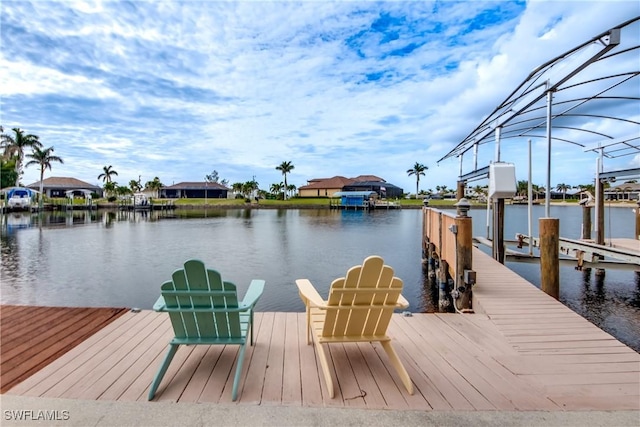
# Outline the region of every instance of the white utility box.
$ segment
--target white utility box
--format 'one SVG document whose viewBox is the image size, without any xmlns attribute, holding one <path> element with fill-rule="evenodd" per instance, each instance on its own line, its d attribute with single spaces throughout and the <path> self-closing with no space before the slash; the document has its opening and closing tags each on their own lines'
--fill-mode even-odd
<svg viewBox="0 0 640 427">
<path fill-rule="evenodd" d="M 490 164 L 489 177 L 489 192 L 488 196 L 493 199 L 497 199 L 510 198 L 514 196 L 517 188 L 515 172 L 515 164 L 499 162 Z"/>
</svg>

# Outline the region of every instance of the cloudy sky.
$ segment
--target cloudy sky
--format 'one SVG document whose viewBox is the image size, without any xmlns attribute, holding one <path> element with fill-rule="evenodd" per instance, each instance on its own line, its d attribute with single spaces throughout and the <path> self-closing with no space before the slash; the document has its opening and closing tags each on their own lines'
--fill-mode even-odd
<svg viewBox="0 0 640 427">
<path fill-rule="evenodd" d="M 283 179 L 276 166 L 290 160 L 295 167 L 287 181 L 301 187 L 311 178 L 374 174 L 408 191 L 415 190 L 415 179 L 406 173 L 417 161 L 429 167 L 420 188 L 454 187 L 460 166 L 455 158 L 436 163 L 462 140 L 540 64 L 639 14 L 638 1 L 505 2 L 453 1 L 372 2 L 348 1 L 263 2 L 251 1 L 66 1 L 60 2 L 3 0 L 0 6 L 1 42 L 0 60 L 1 122 L 6 131 L 16 126 L 39 136 L 45 147 L 53 146 L 64 161 L 44 176 L 72 176 L 96 185 L 103 166 L 113 165 L 121 185 L 139 177 L 143 183 L 157 176 L 166 185 L 183 181 L 201 181 L 214 170 L 231 183 L 256 179 L 263 190 Z M 596 155 L 572 144 L 557 147 L 551 185 L 591 183 L 594 175 Z M 502 143 L 500 160 L 516 163 L 517 179 L 527 179 L 526 141 L 514 139 Z M 543 145 L 534 147 L 534 184 L 545 185 L 546 157 Z M 638 156 L 625 156 L 605 164 L 605 169 L 640 167 Z M 39 180 L 39 171 L 34 167 L 25 168 L 24 185 Z M 493 146 L 480 146 L 486 159 L 493 157 Z M 627 117 L 640 122 L 640 111 L 635 110 Z"/>
</svg>

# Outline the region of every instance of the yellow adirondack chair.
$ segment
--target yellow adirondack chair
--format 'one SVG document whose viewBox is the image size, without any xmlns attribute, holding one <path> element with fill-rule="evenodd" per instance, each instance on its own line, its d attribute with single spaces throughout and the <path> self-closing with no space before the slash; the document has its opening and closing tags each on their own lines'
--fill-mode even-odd
<svg viewBox="0 0 640 427">
<path fill-rule="evenodd" d="M 380 342 L 405 387 L 410 394 L 414 393 L 413 385 L 407 372 L 391 344 L 391 339 L 386 333 L 394 310 L 407 308 L 409 304 L 401 294 L 403 286 L 402 280 L 394 276 L 393 269 L 385 264 L 380 256 L 369 256 L 361 265 L 350 268 L 345 277 L 334 280 L 331 285 L 328 300 L 324 301 L 308 279 L 300 279 L 296 281 L 301 297 L 306 306 L 307 330 L 307 344 L 311 344 L 311 333 L 315 339 L 317 348 L 330 397 L 334 397 L 334 387 L 328 359 L 323 344 L 355 342 Z"/>
</svg>

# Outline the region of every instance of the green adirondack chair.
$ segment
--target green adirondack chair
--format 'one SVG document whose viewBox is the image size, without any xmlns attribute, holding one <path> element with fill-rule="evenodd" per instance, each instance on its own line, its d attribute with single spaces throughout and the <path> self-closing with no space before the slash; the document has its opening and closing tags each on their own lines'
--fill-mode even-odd
<svg viewBox="0 0 640 427">
<path fill-rule="evenodd" d="M 232 393 L 233 402 L 237 399 L 237 389 L 241 374 L 247 337 L 250 333 L 250 344 L 253 345 L 253 315 L 254 307 L 263 292 L 265 280 L 252 280 L 243 301 L 238 302 L 236 287 L 233 283 L 223 281 L 219 272 L 206 268 L 201 260 L 189 260 L 184 263 L 184 269 L 175 270 L 171 280 L 162 284 L 160 297 L 154 305 L 154 310 L 169 313 L 175 336 L 170 342 L 168 351 L 151 385 L 148 397 L 151 401 L 177 350 L 180 345 L 240 345 Z"/>
</svg>

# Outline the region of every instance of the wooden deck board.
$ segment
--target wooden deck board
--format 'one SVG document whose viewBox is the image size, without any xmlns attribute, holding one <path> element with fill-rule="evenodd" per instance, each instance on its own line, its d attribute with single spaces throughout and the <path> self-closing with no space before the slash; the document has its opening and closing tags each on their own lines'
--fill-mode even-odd
<svg viewBox="0 0 640 427">
<path fill-rule="evenodd" d="M 634 351 L 621 352 L 611 364 L 596 353 L 583 363 L 583 371 L 570 362 L 554 363 L 553 359 L 565 357 L 552 355 L 534 356 L 514 352 L 499 354 L 483 345 L 483 340 L 471 340 L 468 334 L 476 330 L 478 321 L 464 320 L 471 317 L 452 314 L 415 314 L 411 317 L 394 316 L 390 331 L 396 348 L 415 384 L 416 393 L 410 397 L 388 363 L 386 354 L 378 344 L 330 345 L 336 380 L 336 398 L 329 399 L 323 386 L 314 345 L 306 345 L 304 313 L 257 313 L 257 339 L 253 351 L 247 351 L 239 399 L 240 403 L 373 408 L 439 410 L 560 410 L 568 408 L 628 408 L 637 394 L 640 360 Z M 90 346 L 71 351 L 57 362 L 57 370 L 43 371 L 44 379 L 36 374 L 8 393 L 57 397 L 126 400 L 145 399 L 151 380 L 164 356 L 171 333 L 169 318 L 161 313 L 143 312 L 126 314 L 123 320 L 99 332 Z M 179 349 L 158 391 L 157 401 L 209 402 L 229 401 L 237 346 L 218 347 L 192 346 Z M 299 394 L 289 398 L 285 391 L 293 392 L 297 386 Z M 487 333 L 495 339 L 495 329 Z M 36 387 L 44 381 L 48 383 L 45 387 Z M 287 338 L 287 329 L 294 335 Z"/>
<path fill-rule="evenodd" d="M 640 410 L 640 355 L 491 259 L 474 250 L 474 269 L 480 272 L 474 294 L 477 314 L 414 314 L 410 317 L 394 314 L 389 331 L 394 346 L 414 383 L 415 395 L 408 395 L 379 343 L 337 344 L 325 345 L 330 355 L 336 397 L 329 399 L 315 344 L 307 345 L 305 313 L 256 313 L 254 329 L 256 340 L 254 347 L 247 346 L 239 388 L 238 404 L 433 410 Z M 166 353 L 172 330 L 167 314 L 144 311 L 140 313 L 127 312 L 60 357 L 6 392 L 34 396 L 125 401 L 146 400 L 150 384 Z M 158 389 L 155 400 L 172 402 L 231 403 L 231 390 L 239 346 L 181 346 Z M 16 315 L 17 309 L 9 306 L 3 315 Z M 19 335 L 10 329 L 7 335 L 19 342 Z M 36 320 L 29 327 L 42 331 Z"/>
<path fill-rule="evenodd" d="M 120 308 L 72 308 L 1 305 L 0 310 L 0 387 L 0 392 L 4 393 L 22 381 L 48 365 L 85 340 L 93 334 L 116 319 L 128 310 Z"/>
</svg>

